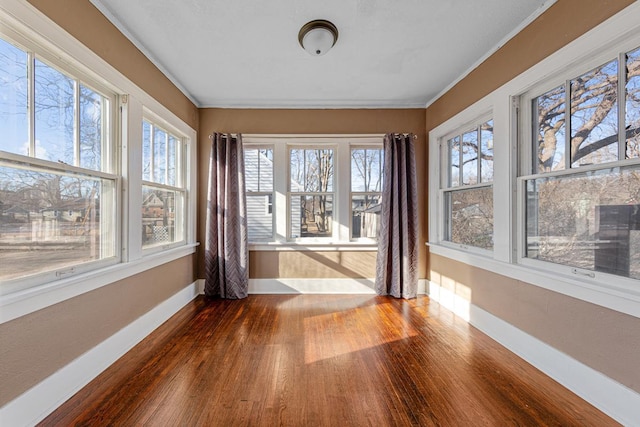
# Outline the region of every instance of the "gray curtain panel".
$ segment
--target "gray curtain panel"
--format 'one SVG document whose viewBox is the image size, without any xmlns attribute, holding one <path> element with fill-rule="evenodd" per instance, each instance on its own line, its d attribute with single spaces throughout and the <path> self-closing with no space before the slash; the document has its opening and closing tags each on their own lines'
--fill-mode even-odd
<svg viewBox="0 0 640 427">
<path fill-rule="evenodd" d="M 240 134 L 235 137 L 225 134 L 215 133 L 213 137 L 209 170 L 208 194 L 206 228 L 205 263 L 206 273 L 205 296 L 232 299 L 246 298 L 248 292 L 248 249 L 245 184 L 242 139 Z"/>
<path fill-rule="evenodd" d="M 414 135 L 388 134 L 384 138 L 384 179 L 381 208 L 375 287 L 377 294 L 393 296 L 397 298 L 414 298 L 417 294 L 418 270 L 418 224 L 417 183 L 415 165 Z"/>
</svg>

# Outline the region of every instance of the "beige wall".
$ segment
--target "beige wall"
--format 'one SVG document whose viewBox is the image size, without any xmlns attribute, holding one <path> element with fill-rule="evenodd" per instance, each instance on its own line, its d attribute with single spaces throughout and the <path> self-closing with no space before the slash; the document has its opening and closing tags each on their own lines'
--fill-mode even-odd
<svg viewBox="0 0 640 427">
<path fill-rule="evenodd" d="M 428 260 L 430 279 L 470 299 L 472 303 L 572 357 L 635 390 L 640 392 L 640 319 L 553 292 L 442 257 L 430 254 Z M 427 132 L 491 92 L 558 49 L 634 1 L 628 0 L 607 1 L 597 0 L 559 0 L 553 6 L 427 109 Z"/>
<path fill-rule="evenodd" d="M 640 319 L 519 281 L 478 268 L 473 268 L 454 260 L 436 255 L 430 255 L 430 280 L 459 295 L 470 300 L 473 304 L 552 346 L 564 353 L 640 393 Z"/>
<path fill-rule="evenodd" d="M 396 132 L 414 132 L 418 137 L 416 144 L 416 160 L 418 167 L 419 211 L 424 214 L 426 207 L 426 168 L 421 166 L 426 165 L 425 126 L 425 109 L 350 109 L 328 110 L 254 109 L 210 109 L 200 109 L 199 150 L 199 194 L 198 203 L 199 207 L 198 236 L 200 241 L 204 242 L 208 164 L 211 144 L 208 136 L 215 132 L 225 132 L 251 134 L 361 134 Z M 252 278 L 326 278 L 361 277 L 370 278 L 375 276 L 375 254 L 371 252 L 342 252 L 338 253 L 318 252 L 252 252 L 250 256 L 250 274 Z M 426 278 L 426 215 L 420 214 L 420 254 L 419 277 Z M 199 277 L 204 277 L 203 263 L 203 250 L 199 256 Z"/>
<path fill-rule="evenodd" d="M 193 282 L 194 273 L 193 256 L 187 256 L 162 266 L 133 276 L 0 325 L 0 406 L 4 405 L 111 336 Z"/>
<path fill-rule="evenodd" d="M 161 303 L 195 281 L 195 254 L 109 285 L 0 325 L 0 406 L 13 399 Z M 78 39 L 192 127 L 198 129 L 198 109 L 149 61 L 87 0 L 30 0 L 33 5 Z"/>
</svg>

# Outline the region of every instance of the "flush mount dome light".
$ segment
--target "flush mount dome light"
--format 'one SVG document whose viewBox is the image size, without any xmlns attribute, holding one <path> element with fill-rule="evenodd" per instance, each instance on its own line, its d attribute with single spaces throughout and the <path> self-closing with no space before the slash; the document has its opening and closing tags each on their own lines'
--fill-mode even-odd
<svg viewBox="0 0 640 427">
<path fill-rule="evenodd" d="M 331 49 L 335 44 L 338 38 L 338 30 L 334 24 L 325 20 L 315 20 L 307 23 L 300 29 L 298 37 L 300 45 L 310 54 L 314 56 L 319 56 L 323 55 Z"/>
</svg>

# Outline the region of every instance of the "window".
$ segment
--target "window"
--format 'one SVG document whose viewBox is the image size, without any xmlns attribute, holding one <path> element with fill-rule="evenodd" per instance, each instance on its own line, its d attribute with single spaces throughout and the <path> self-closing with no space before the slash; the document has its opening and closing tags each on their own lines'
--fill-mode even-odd
<svg viewBox="0 0 640 427">
<path fill-rule="evenodd" d="M 377 236 L 383 171 L 382 137 L 357 136 L 352 138 L 330 137 L 255 137 L 244 135 L 244 158 L 249 242 L 254 243 L 276 242 L 281 243 L 328 244 L 358 242 L 362 244 L 373 244 Z"/>
<path fill-rule="evenodd" d="M 383 180 L 383 172 L 384 154 L 381 148 L 370 147 L 366 148 L 351 148 L 351 239 L 358 239 L 366 238 L 376 239 L 379 231 L 381 206 L 381 199 Z"/>
<path fill-rule="evenodd" d="M 274 236 L 273 209 L 273 180 L 274 176 L 273 159 L 273 149 L 269 147 L 257 148 L 244 147 L 244 154 L 245 181 L 246 191 L 247 220 L 248 228 L 248 239 L 252 242 L 272 240 Z"/>
<path fill-rule="evenodd" d="M 317 147 L 318 148 L 290 148 L 289 153 L 289 188 L 288 199 L 290 228 L 289 239 L 310 237 L 315 238 L 331 238 L 333 233 L 334 195 L 334 149 Z"/>
<path fill-rule="evenodd" d="M 3 137 L 0 147 L 0 240 L 3 261 L 0 265 L 0 281 L 10 284 L 41 283 L 117 261 L 118 228 L 117 215 L 119 174 L 114 161 L 115 150 L 112 135 L 114 94 L 96 82 L 74 70 L 5 38 L 0 38 L 0 133 Z"/>
<path fill-rule="evenodd" d="M 482 119 L 453 133 L 442 139 L 444 157 L 443 161 L 446 166 L 441 168 L 443 175 L 442 196 L 445 222 L 442 224 L 444 240 L 465 247 L 469 246 L 492 251 L 494 234 L 493 178 L 493 119 Z"/>
<path fill-rule="evenodd" d="M 530 99 L 533 123 L 531 162 L 528 169 L 533 173 L 520 179 L 525 193 L 525 229 L 524 256 L 528 259 L 574 267 L 573 273 L 594 277 L 594 272 L 603 272 L 636 279 L 640 278 L 640 48 L 623 53 L 542 93 L 525 98 Z"/>
<path fill-rule="evenodd" d="M 169 131 L 149 120 L 145 119 L 142 125 L 142 230 L 142 248 L 156 247 L 183 241 L 185 237 L 185 222 L 186 194 L 183 162 L 184 154 L 182 139 Z"/>
</svg>

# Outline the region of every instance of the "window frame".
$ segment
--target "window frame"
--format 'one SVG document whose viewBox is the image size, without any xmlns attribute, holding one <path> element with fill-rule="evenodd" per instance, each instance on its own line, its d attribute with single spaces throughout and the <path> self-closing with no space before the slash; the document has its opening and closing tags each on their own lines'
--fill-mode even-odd
<svg viewBox="0 0 640 427">
<path fill-rule="evenodd" d="M 491 188 L 495 198 L 494 184 L 495 176 L 489 182 L 482 182 L 481 175 L 481 158 L 477 160 L 477 178 L 478 182 L 474 184 L 463 184 L 463 175 L 460 169 L 458 183 L 455 187 L 450 181 L 451 162 L 449 141 L 457 136 L 461 137 L 460 142 L 462 142 L 462 136 L 474 130 L 478 133 L 478 142 L 480 142 L 481 126 L 489 121 L 494 121 L 493 112 L 490 108 L 478 114 L 473 118 L 464 117 L 446 130 L 437 139 L 438 152 L 439 152 L 437 169 L 438 173 L 437 188 L 437 194 L 436 205 L 431 204 L 432 208 L 437 205 L 438 215 L 431 227 L 437 228 L 437 244 L 459 250 L 465 251 L 490 258 L 495 250 L 488 249 L 451 241 L 449 237 L 452 219 L 450 209 L 447 202 L 447 195 L 457 192 L 487 188 Z M 493 239 L 495 244 L 495 226 L 496 222 L 495 213 L 495 199 L 494 201 L 494 235 Z M 494 157 L 494 172 L 496 170 Z M 494 133 L 494 147 L 496 146 Z"/>
<path fill-rule="evenodd" d="M 187 244 L 188 234 L 188 217 L 189 213 L 188 200 L 188 181 L 186 173 L 188 164 L 188 147 L 187 145 L 188 137 L 172 126 L 159 116 L 147 109 L 143 110 L 143 121 L 147 121 L 151 126 L 151 145 L 150 150 L 153 151 L 154 138 L 153 133 L 154 129 L 158 128 L 166 133 L 166 145 L 165 152 L 168 152 L 168 143 L 170 136 L 175 137 L 180 146 L 176 152 L 175 165 L 176 173 L 174 185 L 141 179 L 141 183 L 142 187 L 149 187 L 159 190 L 173 191 L 177 194 L 181 194 L 181 199 L 182 211 L 178 212 L 174 207 L 174 217 L 175 224 L 181 223 L 181 229 L 178 235 L 180 238 L 171 242 L 146 245 L 142 241 L 142 252 L 144 256 L 164 251 Z M 165 158 L 165 181 L 167 181 L 169 170 L 169 158 Z M 150 153 L 150 162 L 151 170 L 150 177 L 153 178 L 153 167 L 154 158 L 153 153 Z M 142 212 L 142 203 L 140 206 L 140 212 Z M 177 235 L 177 226 L 175 232 Z"/>
<path fill-rule="evenodd" d="M 577 61 L 531 86 L 517 96 L 520 114 L 517 121 L 519 142 L 518 146 L 519 172 L 516 178 L 517 204 L 516 240 L 515 245 L 516 263 L 523 266 L 565 276 L 572 276 L 593 282 L 595 286 L 609 290 L 636 293 L 640 280 L 625 277 L 603 272 L 590 270 L 566 264 L 558 264 L 547 261 L 527 257 L 526 182 L 533 179 L 542 178 L 568 177 L 585 173 L 617 168 L 640 165 L 640 158 L 625 159 L 626 148 L 625 119 L 622 99 L 626 101 L 625 90 L 626 76 L 621 80 L 625 68 L 620 61 L 625 61 L 625 54 L 640 47 L 640 33 L 635 36 L 612 43 L 580 61 Z M 596 68 L 613 60 L 618 59 L 617 117 L 618 121 L 618 160 L 596 164 L 572 166 L 572 159 L 564 158 L 564 169 L 546 172 L 538 172 L 536 166 L 535 146 L 533 138 L 536 123 L 533 119 L 533 100 L 559 86 L 564 85 L 565 91 L 570 87 L 571 81 Z M 569 151 L 570 131 L 569 123 L 571 115 L 571 110 L 565 112 L 565 152 Z M 570 93 L 565 93 L 565 99 L 570 99 Z"/>
<path fill-rule="evenodd" d="M 109 252 L 113 254 L 103 258 L 75 264 L 64 265 L 37 273 L 0 281 L 0 296 L 25 291 L 69 277 L 88 273 L 117 264 L 121 261 L 120 251 L 122 231 L 122 223 L 120 215 L 122 194 L 122 179 L 118 165 L 116 129 L 118 125 L 117 111 L 118 99 L 117 92 L 102 83 L 95 74 L 84 71 L 70 63 L 62 60 L 43 48 L 36 42 L 17 32 L 14 27 L 0 29 L 0 37 L 5 42 L 26 53 L 27 103 L 26 109 L 27 119 L 28 154 L 21 154 L 0 150 L 0 164 L 13 168 L 62 176 L 74 176 L 92 178 L 112 182 L 111 189 L 104 196 L 106 200 L 101 199 L 101 210 L 108 209 L 111 214 L 101 212 L 100 230 L 113 229 Z M 73 164 L 38 158 L 36 145 L 35 82 L 36 77 L 35 66 L 36 60 L 54 70 L 73 82 L 74 89 L 72 142 L 73 146 Z M 108 111 L 101 111 L 101 129 L 102 133 L 100 170 L 81 167 L 79 154 L 81 149 L 79 100 L 81 87 L 88 88 L 103 97 L 109 103 Z M 115 215 L 115 220 L 110 219 Z"/>
<path fill-rule="evenodd" d="M 330 134 L 299 135 L 295 134 L 243 134 L 243 149 L 272 147 L 274 168 L 273 193 L 273 210 L 274 238 L 270 241 L 249 241 L 249 249 L 262 251 L 279 250 L 364 250 L 377 249 L 377 243 L 372 239 L 351 239 L 351 189 L 350 180 L 351 148 L 368 147 L 383 147 L 383 135 L 371 134 L 338 135 Z M 289 192 L 290 186 L 290 149 L 295 148 L 311 149 L 316 147 L 334 149 L 333 218 L 331 237 L 290 238 Z M 339 184 L 348 181 L 348 186 Z M 294 192 L 296 195 L 305 193 Z"/>
<path fill-rule="evenodd" d="M 291 215 L 292 205 L 292 198 L 297 197 L 315 197 L 330 196 L 332 199 L 332 210 L 338 213 L 341 205 L 337 201 L 337 182 L 336 175 L 337 169 L 336 165 L 339 156 L 337 144 L 330 142 L 323 142 L 319 141 L 312 144 L 301 144 L 291 143 L 287 144 L 287 191 L 286 195 L 287 201 L 287 222 L 286 241 L 300 244 L 309 243 L 330 243 L 340 240 L 336 219 L 336 215 L 332 213 L 331 220 L 332 224 L 331 229 L 331 236 L 321 237 L 293 237 L 291 233 L 292 229 L 292 219 Z M 332 150 L 333 172 L 332 181 L 331 185 L 333 191 L 293 191 L 291 187 L 292 180 L 291 175 L 291 155 L 293 150 Z"/>
</svg>

